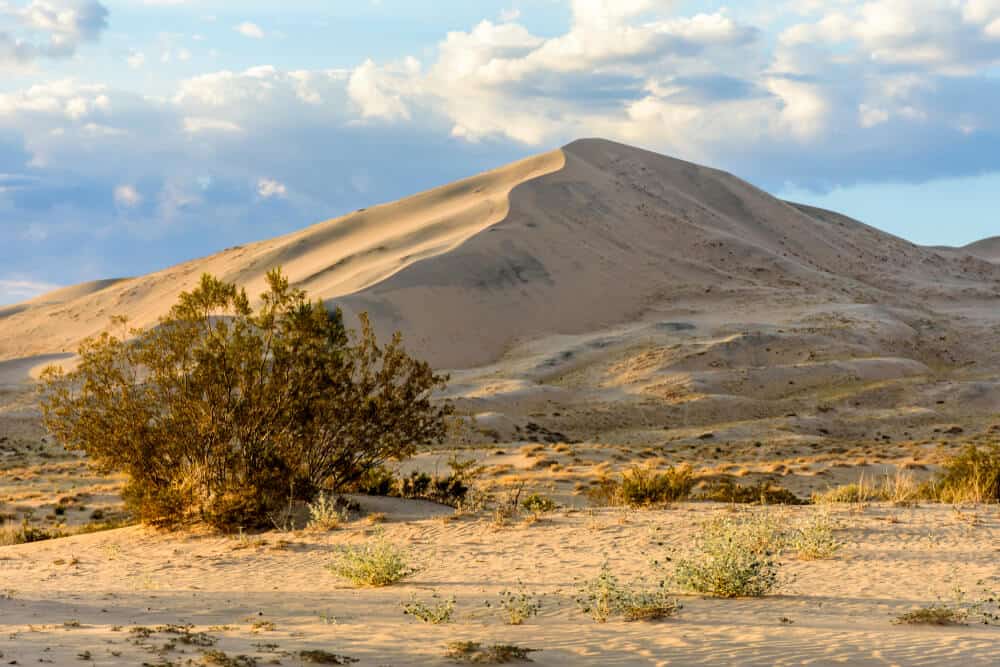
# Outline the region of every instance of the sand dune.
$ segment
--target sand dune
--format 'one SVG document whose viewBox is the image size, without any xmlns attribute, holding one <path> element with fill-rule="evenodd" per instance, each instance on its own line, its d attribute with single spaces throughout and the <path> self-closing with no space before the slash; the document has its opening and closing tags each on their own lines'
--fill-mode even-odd
<svg viewBox="0 0 1000 667">
<path fill-rule="evenodd" d="M 995 297 L 1000 269 L 993 263 L 922 248 L 835 213 L 783 202 L 726 173 L 607 141 L 582 140 L 555 151 L 391 204 L 357 212 L 284 237 L 236 248 L 144 277 L 69 288 L 9 309 L 0 318 L 0 359 L 72 351 L 81 338 L 103 329 L 111 315 L 127 314 L 135 325 L 150 325 L 205 271 L 261 291 L 266 270 L 281 264 L 296 284 L 350 312 L 369 310 L 380 333 L 404 330 L 410 348 L 440 367 L 459 368 L 489 363 L 518 343 L 553 334 L 578 334 L 640 319 L 653 310 L 687 297 L 746 294 L 755 299 L 785 295 L 850 301 L 915 303 L 921 298 L 949 298 L 957 291 Z"/>
</svg>

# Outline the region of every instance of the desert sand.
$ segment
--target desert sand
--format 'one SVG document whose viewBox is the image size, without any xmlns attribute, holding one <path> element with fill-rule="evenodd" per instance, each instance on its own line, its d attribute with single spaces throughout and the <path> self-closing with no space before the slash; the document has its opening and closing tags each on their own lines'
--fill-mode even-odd
<svg viewBox="0 0 1000 667">
<path fill-rule="evenodd" d="M 111 315 L 128 315 L 133 325 L 150 326 L 206 271 L 260 293 L 265 272 L 279 263 L 296 285 L 349 314 L 368 311 L 382 337 L 399 328 L 408 349 L 452 374 L 446 396 L 455 401 L 465 425 L 445 447 L 420 454 L 401 469 L 439 471 L 454 452 L 483 464 L 485 489 L 499 495 L 520 483 L 557 501 L 557 512 L 496 527 L 487 512 L 451 517 L 451 509 L 418 501 L 360 500 L 386 517 L 385 535 L 409 548 L 421 569 L 404 583 L 378 590 L 354 589 L 326 569 L 336 544 L 359 542 L 378 528 L 362 517 L 330 533 L 272 531 L 259 535 L 166 534 L 135 526 L 0 549 L 0 614 L 4 660 L 66 664 L 200 664 L 198 648 L 180 644 L 164 652 L 170 633 L 129 630 L 189 623 L 218 640 L 219 650 L 299 665 L 298 651 L 321 647 L 375 665 L 446 664 L 443 645 L 455 638 L 535 647 L 537 664 L 865 664 L 892 665 L 995 664 L 1000 658 L 1000 630 L 980 626 L 918 627 L 891 624 L 894 615 L 982 583 L 999 590 L 997 507 L 855 506 L 765 508 L 792 521 L 816 511 L 833 512 L 844 547 L 830 560 L 808 562 L 783 554 L 788 581 L 775 595 L 753 600 L 716 600 L 684 595 L 678 617 L 653 623 L 593 623 L 572 602 L 580 581 L 594 576 L 605 558 L 624 574 L 655 575 L 658 566 L 707 516 L 745 510 L 707 501 L 645 511 L 592 507 L 584 491 L 597 480 L 641 462 L 655 467 L 689 463 L 701 481 L 773 482 L 804 498 L 836 485 L 903 473 L 924 480 L 965 444 L 995 443 L 1000 427 L 1000 260 L 996 237 L 958 249 L 920 247 L 841 215 L 776 199 L 730 174 L 606 141 L 587 140 L 405 200 L 349 214 L 284 237 L 232 249 L 146 276 L 89 283 L 0 310 L 0 514 L 68 532 L 121 515 L 120 478 L 98 475 L 83 458 L 44 437 L 30 382 L 45 363 L 70 363 L 79 341 L 106 328 Z M 543 599 L 542 613 L 522 626 L 505 626 L 484 603 L 520 583 Z M 455 623 L 430 627 L 401 614 L 400 601 L 434 592 L 457 599 Z"/>
</svg>

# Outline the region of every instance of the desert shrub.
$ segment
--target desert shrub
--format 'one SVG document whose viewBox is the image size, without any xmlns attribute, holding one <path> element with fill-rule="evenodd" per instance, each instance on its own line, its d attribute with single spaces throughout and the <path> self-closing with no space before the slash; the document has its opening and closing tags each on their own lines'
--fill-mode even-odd
<svg viewBox="0 0 1000 667">
<path fill-rule="evenodd" d="M 321 491 L 317 498 L 307 505 L 309 516 L 307 527 L 313 530 L 324 531 L 335 530 L 348 520 L 350 516 L 347 504 L 338 497 L 329 495 Z"/>
<path fill-rule="evenodd" d="M 375 496 L 388 496 L 392 495 L 398 484 L 398 479 L 394 472 L 385 466 L 379 465 L 368 469 L 352 486 L 350 490 L 356 493 Z"/>
<path fill-rule="evenodd" d="M 299 651 L 297 655 L 302 663 L 311 664 L 338 665 L 348 665 L 359 662 L 359 659 L 348 656 L 342 655 L 319 649 Z"/>
<path fill-rule="evenodd" d="M 339 491 L 386 461 L 411 455 L 419 445 L 442 441 L 451 406 L 431 403 L 430 396 L 446 379 L 404 352 L 399 333 L 386 345 L 380 347 L 365 314 L 358 333 L 346 329 L 340 311 L 330 313 L 321 302 L 311 302 L 276 269 L 267 275 L 269 288 L 255 310 L 244 291 L 205 274 L 196 290 L 181 295 L 178 302 L 155 328 L 106 333 L 81 344 L 77 369 L 67 372 L 55 366 L 44 371 L 40 401 L 46 426 L 68 449 L 83 450 L 103 472 L 122 471 L 129 477 L 122 497 L 141 520 L 162 526 L 197 517 L 219 527 L 262 525 L 291 500 L 312 500 L 321 488 Z"/>
<path fill-rule="evenodd" d="M 945 462 L 941 473 L 931 483 L 928 492 L 942 502 L 956 503 L 961 502 L 1000 502 L 1000 444 L 982 448 L 970 445 L 957 455 Z"/>
<path fill-rule="evenodd" d="M 834 535 L 836 523 L 829 514 L 822 512 L 817 512 L 812 514 L 793 528 L 787 538 L 787 545 L 796 552 L 798 558 L 804 560 L 814 560 L 832 558 L 843 544 Z"/>
<path fill-rule="evenodd" d="M 667 594 L 662 585 L 656 588 L 648 588 L 640 582 L 623 583 L 613 574 L 608 564 L 604 563 L 598 575 L 593 579 L 586 582 L 579 590 L 575 600 L 581 611 L 600 623 L 604 623 L 614 616 L 621 616 L 625 621 L 655 620 L 670 617 L 677 613 L 681 607 L 675 598 Z"/>
<path fill-rule="evenodd" d="M 898 624 L 925 625 L 936 625 L 940 626 L 951 625 L 964 625 L 969 617 L 969 610 L 943 603 L 934 603 L 928 606 L 917 608 L 899 615 L 893 619 L 893 623 Z"/>
<path fill-rule="evenodd" d="M 740 517 L 717 517 L 705 523 L 695 537 L 693 546 L 676 561 L 674 576 L 678 584 L 695 592 L 727 598 L 764 596 L 779 586 L 779 565 L 777 558 L 784 544 L 785 536 L 776 520 L 766 515 L 747 515 Z"/>
<path fill-rule="evenodd" d="M 393 584 L 413 573 L 414 569 L 409 565 L 407 552 L 403 549 L 385 539 L 384 535 L 378 535 L 371 541 L 358 546 L 344 546 L 340 548 L 329 568 L 337 575 L 359 586 L 381 587 Z"/>
<path fill-rule="evenodd" d="M 694 484 L 693 474 L 690 466 L 683 465 L 675 467 L 671 467 L 662 472 L 637 466 L 622 474 L 620 490 L 623 501 L 628 505 L 637 506 L 660 504 L 682 500 L 688 497 Z"/>
<path fill-rule="evenodd" d="M 802 505 L 808 502 L 785 488 L 763 481 L 753 485 L 743 485 L 728 479 L 724 479 L 707 486 L 699 494 L 700 499 L 717 502 L 740 504 L 783 505 Z"/>
<path fill-rule="evenodd" d="M 616 505 L 625 504 L 635 507 L 659 505 L 686 499 L 690 494 L 695 482 L 691 468 L 684 464 L 658 472 L 650 467 L 636 466 L 626 471 L 618 478 L 605 478 L 599 481 L 597 485 L 588 490 L 587 494 L 591 501 L 603 505 Z"/>
<path fill-rule="evenodd" d="M 500 613 L 505 623 L 509 625 L 521 625 L 527 620 L 537 615 L 542 607 L 542 602 L 538 597 L 528 592 L 522 585 L 518 591 L 505 590 L 500 592 L 496 603 L 486 602 L 487 607 L 495 607 Z"/>
<path fill-rule="evenodd" d="M 433 594 L 431 602 L 427 603 L 419 600 L 414 596 L 407 602 L 403 604 L 403 612 L 426 623 L 435 624 L 443 624 L 451 622 L 456 602 L 454 597 L 441 600 L 439 595 Z"/>
<path fill-rule="evenodd" d="M 445 657 L 456 662 L 467 664 L 505 664 L 515 662 L 532 662 L 529 655 L 537 650 L 509 644 L 493 644 L 485 647 L 480 642 L 464 641 L 459 641 L 448 644 Z"/>
<path fill-rule="evenodd" d="M 523 501 L 521 506 L 527 511 L 535 513 L 544 513 L 554 511 L 557 507 L 556 503 L 549 498 L 545 496 L 536 493 L 530 495 Z"/>
</svg>

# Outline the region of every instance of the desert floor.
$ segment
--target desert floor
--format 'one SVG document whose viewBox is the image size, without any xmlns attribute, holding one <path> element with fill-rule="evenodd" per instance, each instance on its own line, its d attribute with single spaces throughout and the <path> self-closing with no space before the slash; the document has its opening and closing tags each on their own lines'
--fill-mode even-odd
<svg viewBox="0 0 1000 667">
<path fill-rule="evenodd" d="M 133 527 L 0 549 L 0 650 L 9 664 L 202 665 L 202 651 L 216 650 L 257 659 L 229 664 L 303 664 L 298 652 L 317 648 L 358 659 L 362 665 L 446 665 L 445 644 L 457 640 L 508 643 L 539 650 L 531 656 L 540 665 L 843 664 L 899 665 L 996 664 L 1000 658 L 1000 628 L 975 624 L 941 627 L 899 625 L 891 622 L 898 613 L 950 597 L 958 587 L 974 598 L 983 587 L 999 588 L 1000 511 L 997 507 L 955 508 L 929 505 L 905 508 L 884 505 L 739 509 L 712 503 L 687 503 L 660 510 L 566 509 L 499 527 L 487 516 L 455 517 L 445 508 L 420 501 L 361 499 L 364 507 L 387 515 L 381 526 L 360 518 L 335 532 L 270 532 L 258 535 L 169 534 Z M 843 547 L 831 560 L 802 561 L 792 551 L 782 556 L 783 584 L 777 594 L 757 599 L 726 600 L 681 595 L 683 608 L 675 618 L 652 622 L 593 622 L 573 601 L 582 582 L 595 576 L 606 559 L 619 577 L 655 579 L 671 568 L 668 559 L 685 547 L 698 523 L 715 513 L 774 512 L 791 524 L 817 511 L 832 512 Z M 327 569 L 336 546 L 366 540 L 376 531 L 407 548 L 419 570 L 403 582 L 381 589 L 357 589 Z M 518 626 L 506 625 L 495 609 L 485 605 L 503 590 L 523 591 L 542 600 L 541 614 Z M 414 595 L 428 602 L 433 594 L 457 599 L 454 623 L 429 626 L 402 614 L 401 604 Z M 210 649 L 183 644 L 163 626 L 189 624 L 218 642 Z"/>
</svg>

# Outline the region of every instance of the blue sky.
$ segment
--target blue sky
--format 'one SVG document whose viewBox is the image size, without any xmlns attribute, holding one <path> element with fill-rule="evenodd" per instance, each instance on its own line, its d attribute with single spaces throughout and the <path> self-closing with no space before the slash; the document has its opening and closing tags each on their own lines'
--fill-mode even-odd
<svg viewBox="0 0 1000 667">
<path fill-rule="evenodd" d="M 919 243 L 957 245 L 1000 233 L 1000 0 L 782 0 L 760 1 L 656 0 L 284 0 L 0 0 L 0 303 L 16 302 L 50 288 L 96 278 L 140 274 L 239 243 L 280 234 L 357 208 L 394 199 L 587 136 L 602 136 L 726 169 L 780 196 L 836 209 Z"/>
</svg>

